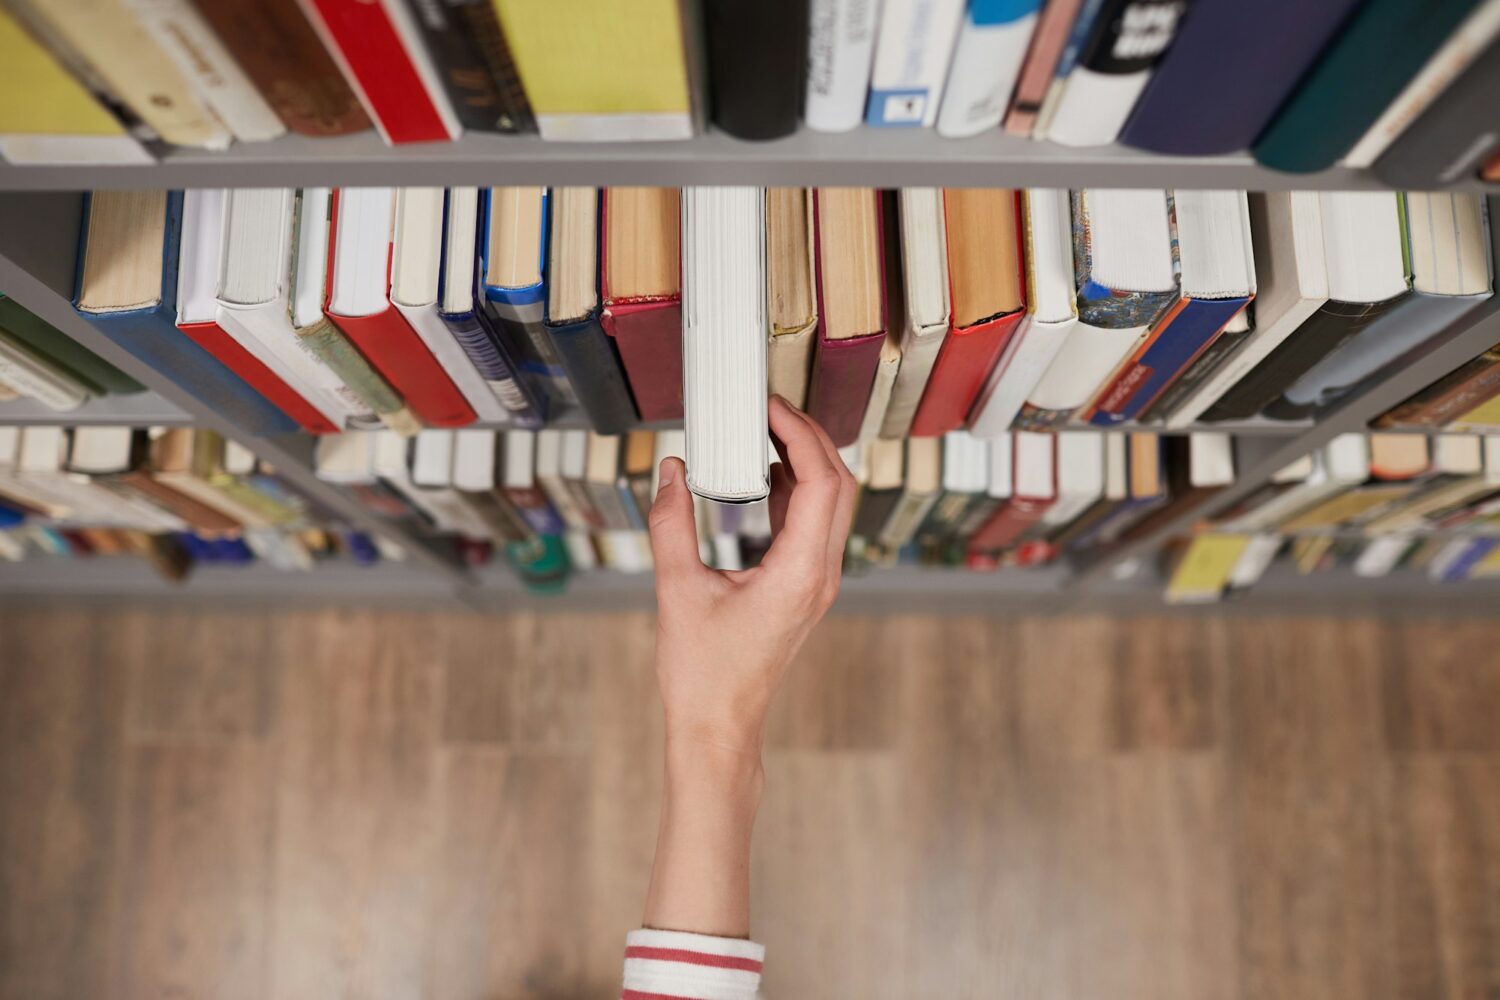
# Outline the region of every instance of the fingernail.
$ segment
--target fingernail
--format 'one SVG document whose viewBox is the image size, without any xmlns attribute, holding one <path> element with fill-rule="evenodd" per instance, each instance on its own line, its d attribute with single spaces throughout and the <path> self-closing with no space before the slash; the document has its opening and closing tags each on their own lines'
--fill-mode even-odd
<svg viewBox="0 0 1500 1000">
<path fill-rule="evenodd" d="M 770 401 L 774 403 L 779 403 L 790 408 L 790 403 L 785 398 L 779 394 L 773 393 L 770 397 Z"/>
<path fill-rule="evenodd" d="M 667 458 L 662 460 L 659 467 L 659 482 L 661 486 L 669 486 L 675 481 L 676 466 L 671 458 Z"/>
</svg>

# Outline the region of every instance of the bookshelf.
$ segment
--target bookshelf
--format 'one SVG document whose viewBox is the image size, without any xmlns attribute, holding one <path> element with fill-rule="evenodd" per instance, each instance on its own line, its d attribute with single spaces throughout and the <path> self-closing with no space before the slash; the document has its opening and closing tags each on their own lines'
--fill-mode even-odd
<svg viewBox="0 0 1500 1000">
<path fill-rule="evenodd" d="M 687 141 L 609 144 L 546 142 L 537 137 L 466 134 L 454 142 L 386 146 L 373 131 L 334 139 L 289 135 L 272 141 L 237 145 L 220 152 L 161 146 L 153 149 L 157 164 L 43 167 L 0 164 L 0 191 L 38 191 L 218 187 L 535 185 L 650 186 L 732 185 L 771 186 L 1122 187 L 1269 190 L 1361 190 L 1387 187 L 1368 171 L 1338 167 L 1312 174 L 1287 174 L 1260 166 L 1248 155 L 1190 158 L 1164 157 L 1119 146 L 1075 148 L 1013 136 L 998 130 L 969 139 L 942 139 L 925 129 L 858 129 L 843 134 L 802 129 L 788 138 L 749 143 L 713 130 Z M 1443 187 L 1454 190 L 1498 190 L 1465 178 Z"/>
<path fill-rule="evenodd" d="M 300 575 L 258 566 L 199 571 L 185 588 L 158 583 L 143 563 L 127 569 L 95 559 L 88 573 L 71 572 L 65 560 L 0 569 L 0 596 L 206 600 L 261 600 L 292 604 L 351 601 L 454 602 L 481 611 L 530 607 L 611 610 L 650 607 L 653 589 L 650 575 L 579 574 L 564 598 L 532 598 L 503 566 L 473 572 L 438 542 L 373 514 L 313 474 L 313 437 L 297 432 L 266 438 L 246 434 L 102 336 L 70 307 L 83 189 L 340 184 L 778 184 L 1052 186 L 1194 186 L 1261 190 L 1300 187 L 1351 189 L 1378 187 L 1363 173 L 1337 170 L 1307 178 L 1276 174 L 1237 160 L 1166 160 L 1121 150 L 1068 151 L 1002 136 L 945 143 L 923 133 L 865 131 L 842 136 L 803 133 L 778 143 L 745 144 L 714 133 L 687 143 L 600 147 L 474 136 L 454 144 L 391 149 L 368 137 L 318 141 L 287 139 L 214 155 L 174 149 L 155 166 L 48 169 L 0 166 L 0 288 L 31 311 L 148 386 L 148 394 L 92 402 L 75 414 L 61 416 L 21 402 L 0 404 L 0 423 L 193 424 L 210 427 L 248 447 L 298 489 L 351 525 L 399 546 L 408 558 L 376 567 L 330 566 Z M 1250 494 L 1280 469 L 1342 433 L 1362 431 L 1379 414 L 1500 341 L 1500 301 L 1492 300 L 1384 371 L 1375 385 L 1312 422 L 1288 424 L 1260 421 L 1182 429 L 1225 431 L 1238 436 L 1239 474 L 1235 484 L 1142 538 L 1052 566 L 977 574 L 901 567 L 847 580 L 841 602 L 849 610 L 1050 611 L 1159 611 L 1163 582 L 1147 569 L 1120 580 L 1122 569 L 1146 564 L 1163 543 Z M 1257 609 L 1368 608 L 1380 600 L 1411 607 L 1438 600 L 1479 608 L 1500 593 L 1500 583 L 1481 581 L 1427 595 L 1433 587 L 1413 573 L 1368 582 L 1350 575 L 1291 583 L 1276 573 L 1238 605 Z M 1500 226 L 1491 226 L 1492 255 L 1500 260 Z M 1491 220 L 1500 219 L 1500 194 L 1488 197 Z M 560 418 L 558 426 L 585 426 L 580 413 Z M 1322 603 L 1302 600 L 1313 585 Z"/>
</svg>

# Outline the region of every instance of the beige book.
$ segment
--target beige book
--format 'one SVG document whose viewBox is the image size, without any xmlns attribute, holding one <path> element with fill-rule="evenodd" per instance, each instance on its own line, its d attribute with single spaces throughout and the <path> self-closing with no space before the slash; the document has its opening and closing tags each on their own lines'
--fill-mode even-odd
<svg viewBox="0 0 1500 1000">
<path fill-rule="evenodd" d="M 798 188 L 770 188 L 767 193 L 767 258 L 770 338 L 768 357 L 769 392 L 780 395 L 797 407 L 805 407 L 816 334 L 818 312 L 814 271 L 812 198 L 809 190 Z"/>
<path fill-rule="evenodd" d="M 888 332 L 882 347 L 869 399 L 859 433 L 859 441 L 865 442 L 880 436 L 903 361 L 899 337 Z"/>
<path fill-rule="evenodd" d="M 34 18 L 42 22 L 66 44 L 130 110 L 167 142 L 181 146 L 223 149 L 229 145 L 231 134 L 198 97 L 190 81 L 183 75 L 123 0 L 27 0 L 26 6 Z"/>
<path fill-rule="evenodd" d="M 605 286 L 611 300 L 670 298 L 680 291 L 680 192 L 677 188 L 615 187 L 606 191 L 605 254 L 603 264 L 606 274 Z"/>
<path fill-rule="evenodd" d="M 899 334 L 902 357 L 880 431 L 882 438 L 901 438 L 906 436 L 949 328 L 950 316 L 947 235 L 942 189 L 931 188 L 910 188 L 901 190 L 898 197 L 899 211 L 900 283 L 888 280 L 889 290 L 902 292 L 903 308 L 890 308 L 888 322 L 891 331 Z"/>
<path fill-rule="evenodd" d="M 260 511 L 230 495 L 210 480 L 213 469 L 207 466 L 207 446 L 214 446 L 214 441 L 199 442 L 199 435 L 211 435 L 207 431 L 179 428 L 166 431 L 151 444 L 151 473 L 155 480 L 232 519 L 247 527 L 269 528 L 273 522 Z"/>
<path fill-rule="evenodd" d="M 1376 433 L 1369 436 L 1370 472 L 1377 478 L 1389 480 L 1405 480 L 1421 475 L 1431 467 L 1431 457 L 1428 439 L 1421 434 L 1396 434 Z"/>
</svg>

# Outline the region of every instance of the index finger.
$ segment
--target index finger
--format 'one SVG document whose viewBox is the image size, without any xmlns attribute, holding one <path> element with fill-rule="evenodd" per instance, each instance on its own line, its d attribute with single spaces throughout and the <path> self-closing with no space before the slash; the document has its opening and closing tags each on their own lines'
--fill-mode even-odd
<svg viewBox="0 0 1500 1000">
<path fill-rule="evenodd" d="M 771 432 L 780 443 L 795 482 L 788 502 L 785 523 L 768 556 L 792 553 L 811 562 L 821 562 L 825 557 L 839 499 L 841 481 L 839 469 L 830 458 L 812 422 L 794 411 L 786 402 L 778 397 L 772 400 L 768 413 Z"/>
</svg>

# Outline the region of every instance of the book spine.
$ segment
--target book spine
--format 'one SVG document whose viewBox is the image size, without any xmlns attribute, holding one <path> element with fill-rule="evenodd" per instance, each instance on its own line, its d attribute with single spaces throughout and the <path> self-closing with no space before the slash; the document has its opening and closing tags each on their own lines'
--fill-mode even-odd
<svg viewBox="0 0 1500 1000">
<path fill-rule="evenodd" d="M 461 19 L 478 49 L 495 87 L 499 113 L 495 125 L 499 131 L 511 133 L 536 132 L 536 123 L 518 71 L 492 3 L 488 0 L 444 0 Z"/>
<path fill-rule="evenodd" d="M 498 124 L 501 118 L 501 101 L 495 81 L 477 45 L 477 40 L 467 26 L 451 15 L 458 13 L 442 0 L 406 0 L 459 122 L 466 131 L 500 131 Z"/>
<path fill-rule="evenodd" d="M 328 316 L 332 321 L 400 394 L 426 425 L 433 427 L 460 427 L 473 423 L 477 416 L 454 384 L 395 307 L 391 306 L 381 313 L 362 317 Z"/>
<path fill-rule="evenodd" d="M 449 331 L 502 406 L 519 427 L 537 427 L 543 423 L 543 412 L 531 390 L 519 374 L 513 360 L 507 357 L 501 345 L 485 326 L 477 312 L 459 314 L 440 314 Z"/>
<path fill-rule="evenodd" d="M 1441 380 L 1397 406 L 1378 419 L 1374 426 L 1384 428 L 1404 426 L 1425 427 L 1441 427 L 1500 394 L 1500 345 L 1497 345 Z"/>
<path fill-rule="evenodd" d="M 969 546 L 971 550 L 998 550 L 1007 548 L 1023 538 L 1040 520 L 1053 501 L 1049 498 L 1013 497 L 1004 505 L 970 538 Z"/>
<path fill-rule="evenodd" d="M 342 135 L 367 130 L 371 124 L 360 103 L 297 4 L 297 0 L 193 0 L 201 14 L 289 130 L 306 135 Z"/>
<path fill-rule="evenodd" d="M 1143 422 L 1164 420 L 1181 404 L 1202 387 L 1218 370 L 1255 332 L 1251 326 L 1243 330 L 1221 332 L 1208 346 L 1156 399 L 1142 410 L 1137 419 Z"/>
<path fill-rule="evenodd" d="M 578 395 L 548 333 L 544 319 L 543 305 L 540 300 L 525 304 L 517 304 L 490 297 L 483 302 L 486 320 L 497 337 L 508 339 L 525 375 L 538 387 L 555 407 L 576 407 L 580 405 Z"/>
<path fill-rule="evenodd" d="M 877 127 L 931 127 L 936 120 L 953 45 L 963 14 L 963 0 L 885 0 L 874 58 L 865 123 Z"/>
<path fill-rule="evenodd" d="M 414 436 L 421 428 L 421 424 L 389 384 L 357 351 L 338 328 L 325 317 L 308 327 L 296 331 L 299 345 L 317 359 L 344 383 L 350 393 L 367 409 L 375 413 L 388 428 L 403 436 Z"/>
<path fill-rule="evenodd" d="M 1070 76 L 1088 43 L 1106 0 L 1081 0 L 1074 18 L 1069 22 L 1066 41 L 1056 62 L 1053 74 L 1031 120 L 1031 137 L 1040 141 L 1047 138 L 1051 122 Z"/>
<path fill-rule="evenodd" d="M 1048 0 L 1042 7 L 1004 119 L 1004 129 L 1012 135 L 1030 136 L 1038 113 L 1057 68 L 1057 64 L 1068 41 L 1072 27 L 1084 0 Z"/>
<path fill-rule="evenodd" d="M 958 37 L 945 94 L 936 125 L 938 133 L 946 137 L 970 137 L 997 127 L 1003 116 L 1037 20 L 1038 0 L 980 0 L 970 4 Z"/>
<path fill-rule="evenodd" d="M 1024 317 L 1024 313 L 1017 312 L 967 330 L 953 330 L 945 340 L 910 429 L 912 436 L 936 436 L 963 427 L 974 404 L 1006 346 Z"/>
<path fill-rule="evenodd" d="M 804 117 L 809 128 L 819 131 L 841 132 L 855 129 L 862 121 L 870 78 L 880 7 L 879 0 L 812 0 L 808 49 L 808 66 Z"/>
<path fill-rule="evenodd" d="M 340 430 L 322 413 L 226 332 L 216 322 L 185 324 L 178 329 L 288 416 L 311 434 L 336 433 Z"/>
<path fill-rule="evenodd" d="M 807 0 L 761 0 L 752 4 L 734 0 L 710 0 L 702 6 L 713 123 L 726 133 L 746 140 L 768 140 L 791 134 L 797 127 L 802 103 L 807 35 L 796 28 L 808 23 Z"/>
<path fill-rule="evenodd" d="M 683 416 L 683 325 L 680 299 L 652 303 L 607 303 L 601 315 L 601 322 L 606 332 L 615 340 L 642 422 L 680 420 Z"/>
<path fill-rule="evenodd" d="M 30 398 L 55 411 L 70 411 L 81 405 L 90 396 L 86 387 L 54 365 L 45 363 L 11 341 L 4 331 L 0 329 L 0 381 L 22 395 Z"/>
<path fill-rule="evenodd" d="M 610 339 L 603 331 L 596 315 L 576 323 L 546 326 L 546 333 L 570 381 L 577 391 L 580 403 L 588 416 L 593 429 L 599 434 L 620 434 L 631 428 L 638 420 L 636 408 L 618 357 Z"/>
</svg>

